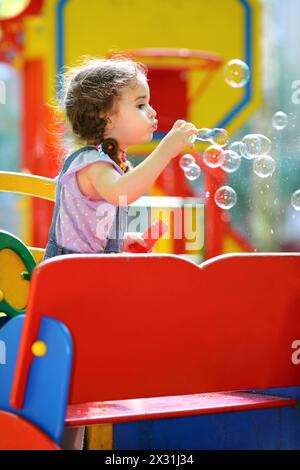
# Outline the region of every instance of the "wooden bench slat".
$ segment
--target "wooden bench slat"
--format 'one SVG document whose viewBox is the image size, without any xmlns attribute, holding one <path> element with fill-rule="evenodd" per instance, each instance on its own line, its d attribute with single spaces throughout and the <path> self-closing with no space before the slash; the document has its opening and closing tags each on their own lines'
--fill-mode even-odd
<svg viewBox="0 0 300 470">
<path fill-rule="evenodd" d="M 153 398 L 121 400 L 101 402 L 92 402 L 68 406 L 66 420 L 65 422 L 67 426 L 77 426 L 123 422 L 151 419 L 166 418 L 208 414 L 269 408 L 295 406 L 297 405 L 297 400 L 291 398 L 248 392 L 218 392 L 216 393 L 206 393 L 178 396 L 157 397 Z"/>
</svg>

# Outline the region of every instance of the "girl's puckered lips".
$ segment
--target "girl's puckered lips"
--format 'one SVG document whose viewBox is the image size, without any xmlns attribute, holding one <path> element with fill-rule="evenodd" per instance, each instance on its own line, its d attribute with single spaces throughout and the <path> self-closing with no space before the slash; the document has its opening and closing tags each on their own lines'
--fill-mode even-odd
<svg viewBox="0 0 300 470">
<path fill-rule="evenodd" d="M 152 126 L 153 131 L 156 131 L 158 127 L 158 121 L 155 121 L 153 125 Z"/>
</svg>

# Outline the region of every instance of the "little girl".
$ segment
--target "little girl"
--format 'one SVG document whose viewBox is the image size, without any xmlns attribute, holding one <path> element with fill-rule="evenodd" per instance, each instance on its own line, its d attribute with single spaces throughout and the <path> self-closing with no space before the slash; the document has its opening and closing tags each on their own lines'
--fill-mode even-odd
<svg viewBox="0 0 300 470">
<path fill-rule="evenodd" d="M 150 95 L 144 66 L 127 59 L 116 58 L 107 60 L 101 59 L 90 61 L 78 68 L 72 69 L 66 84 L 64 103 L 64 110 L 74 136 L 82 146 L 66 158 L 61 171 L 56 180 L 56 198 L 49 238 L 44 259 L 63 254 L 80 253 L 118 253 L 122 251 L 130 251 L 130 245 L 136 242 L 144 247 L 145 243 L 140 233 L 125 232 L 127 219 L 127 206 L 144 194 L 151 186 L 173 157 L 177 156 L 185 147 L 192 147 L 191 138 L 197 131 L 193 124 L 180 120 L 176 121 L 171 130 L 155 149 L 143 162 L 133 169 L 126 158 L 126 148 L 130 145 L 150 142 L 157 128 L 156 111 L 149 105 Z M 62 444 L 64 449 L 82 449 L 84 428 L 66 430 Z"/>
<path fill-rule="evenodd" d="M 151 141 L 158 124 L 155 111 L 150 104 L 150 94 L 144 66 L 129 59 L 116 58 L 92 60 L 77 68 L 72 69 L 66 87 L 64 99 L 64 110 L 74 136 L 82 146 L 66 158 L 61 171 L 56 180 L 56 198 L 53 218 L 44 259 L 63 254 L 80 253 L 118 253 L 122 251 L 130 251 L 130 244 L 137 242 L 144 247 L 145 243 L 140 233 L 126 232 L 127 206 L 140 197 L 148 190 L 172 158 L 176 157 L 185 147 L 192 147 L 192 135 L 197 133 L 195 126 L 182 120 L 178 120 L 152 153 L 136 167 L 132 168 L 126 158 L 126 149 L 129 145 L 140 144 Z"/>
</svg>

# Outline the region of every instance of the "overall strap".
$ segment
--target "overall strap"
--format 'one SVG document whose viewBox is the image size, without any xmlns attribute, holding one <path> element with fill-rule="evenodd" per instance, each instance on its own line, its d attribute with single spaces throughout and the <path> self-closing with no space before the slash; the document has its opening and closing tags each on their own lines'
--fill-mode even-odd
<svg viewBox="0 0 300 470">
<path fill-rule="evenodd" d="M 122 238 L 127 227 L 127 223 L 128 207 L 121 207 L 117 206 L 116 213 L 113 225 L 109 236 L 103 252 L 106 253 L 119 253 L 121 250 L 123 241 Z"/>
</svg>

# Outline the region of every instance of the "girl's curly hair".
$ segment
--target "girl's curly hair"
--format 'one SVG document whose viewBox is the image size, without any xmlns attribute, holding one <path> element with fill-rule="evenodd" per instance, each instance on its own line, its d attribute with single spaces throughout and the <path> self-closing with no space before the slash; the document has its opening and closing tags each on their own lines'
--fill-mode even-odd
<svg viewBox="0 0 300 470">
<path fill-rule="evenodd" d="M 80 142 L 92 145 L 100 145 L 103 141 L 107 121 L 105 117 L 100 117 L 113 109 L 124 88 L 129 85 L 134 85 L 139 74 L 146 76 L 146 69 L 143 65 L 123 56 L 116 56 L 110 59 L 87 59 L 77 67 L 72 67 L 64 75 L 64 80 L 63 107 L 68 121 L 71 127 L 73 133 Z"/>
</svg>

